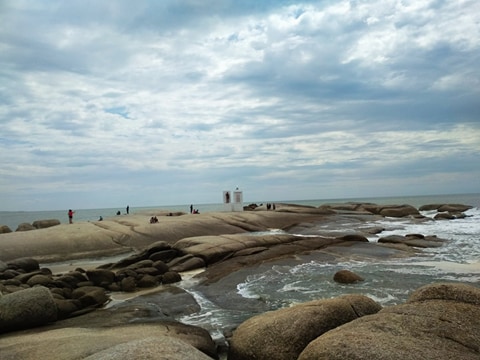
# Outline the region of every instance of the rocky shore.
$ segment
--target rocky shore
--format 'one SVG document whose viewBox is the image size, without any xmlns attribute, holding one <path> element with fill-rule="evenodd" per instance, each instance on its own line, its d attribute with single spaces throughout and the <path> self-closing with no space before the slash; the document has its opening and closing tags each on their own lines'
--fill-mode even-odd
<svg viewBox="0 0 480 360">
<path fill-rule="evenodd" d="M 339 256 L 366 256 L 372 259 L 413 256 L 423 248 L 442 246 L 446 240 L 432 235 L 415 234 L 381 238 L 382 228 L 365 227 L 365 222 L 386 217 L 408 217 L 417 221 L 445 221 L 462 217 L 469 206 L 460 204 L 430 204 L 418 210 L 407 205 L 382 206 L 374 204 L 347 203 L 325 205 L 319 208 L 276 204 L 275 211 L 253 206 L 247 211 L 236 213 L 187 214 L 155 212 L 123 216 L 96 222 L 59 225 L 0 234 L 0 351 L 3 359 L 215 359 L 221 357 L 233 360 L 248 359 L 361 359 L 382 358 L 381 354 L 389 353 L 391 359 L 479 359 L 480 352 L 480 289 L 460 284 L 434 284 L 414 291 L 406 304 L 384 308 L 371 299 L 360 295 L 348 295 L 334 299 L 320 300 L 270 312 L 259 303 L 238 296 L 235 286 L 239 279 L 274 263 L 306 261 L 309 256 L 331 260 Z M 196 313 L 200 307 L 191 295 L 175 285 L 187 271 L 197 270 L 198 288 L 214 302 L 231 306 L 251 306 L 253 316 L 243 323 L 224 330 L 225 343 L 215 342 L 207 330 L 175 321 L 176 315 Z M 52 262 L 67 263 L 79 259 L 97 259 L 94 267 L 66 267 L 62 272 L 52 271 Z M 423 218 L 419 210 L 438 210 L 436 220 Z M 354 274 L 342 273 L 339 282 L 360 281 Z M 119 255 L 119 260 L 97 263 L 101 257 Z M 379 243 L 369 243 L 367 236 L 380 233 Z M 126 301 L 113 301 L 117 294 L 131 294 Z M 147 219 L 156 215 L 160 222 L 151 225 Z M 321 234 L 312 224 L 323 224 Z M 289 232 L 271 232 L 272 228 Z"/>
</svg>

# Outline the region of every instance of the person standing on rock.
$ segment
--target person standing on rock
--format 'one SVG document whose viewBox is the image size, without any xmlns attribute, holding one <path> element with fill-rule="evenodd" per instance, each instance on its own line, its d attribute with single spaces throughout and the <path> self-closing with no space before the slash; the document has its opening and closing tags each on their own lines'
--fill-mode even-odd
<svg viewBox="0 0 480 360">
<path fill-rule="evenodd" d="M 126 213 L 128 216 L 129 212 L 129 205 L 127 205 L 126 209 Z"/>
<path fill-rule="evenodd" d="M 73 220 L 73 215 L 75 212 L 71 210 L 73 209 L 69 209 L 68 212 L 69 224 L 72 224 Z"/>
</svg>

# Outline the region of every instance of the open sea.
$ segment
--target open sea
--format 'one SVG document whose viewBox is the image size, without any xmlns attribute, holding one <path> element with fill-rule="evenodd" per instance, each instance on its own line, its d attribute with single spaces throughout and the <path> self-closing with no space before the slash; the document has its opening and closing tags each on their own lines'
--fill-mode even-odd
<svg viewBox="0 0 480 360">
<path fill-rule="evenodd" d="M 418 207 L 428 204 L 459 203 L 473 206 L 463 219 L 431 221 L 416 223 L 407 219 L 385 218 L 367 225 L 383 227 L 387 230 L 368 239 L 372 242 L 378 241 L 378 236 L 413 234 L 434 235 L 447 240 L 444 246 L 437 248 L 424 249 L 422 253 L 409 258 L 376 261 L 366 260 L 346 260 L 340 263 L 331 263 L 312 260 L 303 264 L 288 266 L 273 265 L 264 272 L 251 275 L 243 282 L 237 285 L 238 294 L 246 298 L 262 300 L 272 310 L 311 300 L 329 298 L 349 293 L 359 293 L 370 297 L 384 306 L 399 304 L 404 302 L 412 291 L 424 285 L 436 282 L 461 282 L 480 287 L 480 194 L 449 195 L 400 197 L 283 201 L 277 202 L 317 206 L 328 203 L 361 202 L 369 202 L 379 204 L 409 204 Z M 203 327 L 209 330 L 215 340 L 222 342 L 224 329 L 234 327 L 253 315 L 250 309 L 243 311 L 220 308 L 196 290 L 194 278 L 187 277 L 178 285 L 193 295 L 202 308 L 200 312 L 179 318 L 182 322 Z M 19 223 L 45 219 L 58 219 L 63 223 L 68 222 L 67 209 L 60 211 L 24 212 L 0 212 L 0 225 L 7 225 L 14 231 Z M 100 218 L 114 217 L 117 211 L 124 213 L 126 209 L 88 209 L 75 211 L 74 221 L 92 221 Z M 342 269 L 348 269 L 361 275 L 366 281 L 352 285 L 341 285 L 333 281 L 334 272 Z M 147 211 L 151 209 L 189 212 L 189 205 L 146 207 L 130 207 L 130 213 Z M 193 205 L 202 212 L 223 211 L 223 204 Z M 427 216 L 432 217 L 436 212 L 423 212 Z M 257 204 L 268 202 L 260 200 Z"/>
</svg>

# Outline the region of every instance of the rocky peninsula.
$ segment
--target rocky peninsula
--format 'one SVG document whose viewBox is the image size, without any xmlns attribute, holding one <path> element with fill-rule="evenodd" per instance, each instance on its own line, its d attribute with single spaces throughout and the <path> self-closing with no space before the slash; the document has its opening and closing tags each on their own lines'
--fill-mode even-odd
<svg viewBox="0 0 480 360">
<path fill-rule="evenodd" d="M 94 222 L 76 223 L 0 234 L 0 351 L 3 359 L 219 359 L 373 359 L 388 353 L 390 359 L 479 359 L 480 352 L 480 290 L 473 286 L 458 284 L 433 284 L 414 291 L 406 304 L 384 308 L 371 299 L 361 295 L 347 295 L 335 299 L 319 300 L 271 312 L 260 302 L 240 297 L 235 288 L 240 279 L 274 264 L 358 256 L 374 259 L 414 256 L 424 248 L 441 246 L 446 239 L 420 234 L 380 238 L 378 242 L 370 243 L 367 236 L 381 233 L 383 229 L 364 225 L 385 217 L 407 217 L 416 221 L 448 221 L 462 216 L 469 206 L 460 204 L 428 204 L 423 209 L 438 210 L 437 220 L 425 219 L 417 209 L 408 205 L 385 205 L 350 203 L 312 207 L 278 204 L 272 212 L 261 206 L 252 206 L 245 212 L 193 214 L 154 212 L 132 214 Z M 190 271 L 197 271 L 198 287 L 211 301 L 231 307 L 252 308 L 252 318 L 224 330 L 225 343 L 215 342 L 207 330 L 173 320 L 178 314 L 194 314 L 200 306 L 191 295 L 175 285 Z M 348 272 L 337 277 L 339 282 L 362 281 Z M 129 294 L 123 301 L 115 301 L 121 294 Z M 152 225 L 149 219 L 154 216 L 160 220 Z"/>
</svg>

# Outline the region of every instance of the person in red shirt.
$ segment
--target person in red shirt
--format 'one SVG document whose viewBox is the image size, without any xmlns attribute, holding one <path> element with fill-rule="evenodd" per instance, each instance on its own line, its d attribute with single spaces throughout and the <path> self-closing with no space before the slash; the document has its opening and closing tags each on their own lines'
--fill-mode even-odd
<svg viewBox="0 0 480 360">
<path fill-rule="evenodd" d="M 73 220 L 73 218 L 74 210 L 73 212 L 70 208 L 68 212 L 69 224 L 72 224 Z"/>
</svg>

